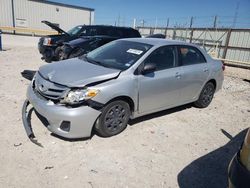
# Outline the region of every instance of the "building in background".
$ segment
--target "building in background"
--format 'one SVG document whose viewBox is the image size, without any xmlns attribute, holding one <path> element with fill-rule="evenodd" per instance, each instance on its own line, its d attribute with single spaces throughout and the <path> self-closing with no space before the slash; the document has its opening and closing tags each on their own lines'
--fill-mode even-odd
<svg viewBox="0 0 250 188">
<path fill-rule="evenodd" d="M 43 20 L 47 20 L 58 25 L 58 26 L 66 31 L 77 25 L 84 25 L 82 24 L 91 25 L 94 21 L 94 9 L 90 8 L 59 3 L 43 0 L 0 0 L 0 27 L 4 27 L 8 28 L 9 27 L 24 28 L 42 30 L 51 30 L 51 28 L 40 22 Z"/>
</svg>

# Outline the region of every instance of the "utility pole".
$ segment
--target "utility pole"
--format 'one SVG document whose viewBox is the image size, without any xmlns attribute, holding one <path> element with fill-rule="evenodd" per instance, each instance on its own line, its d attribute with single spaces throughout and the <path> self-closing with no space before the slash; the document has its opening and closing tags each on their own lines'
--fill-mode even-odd
<svg viewBox="0 0 250 188">
<path fill-rule="evenodd" d="M 118 18 L 117 25 L 120 26 L 120 15 L 119 13 Z"/>
<path fill-rule="evenodd" d="M 235 15 L 234 16 L 232 28 L 235 28 L 237 20 L 239 8 L 240 2 L 238 1 L 236 6 Z"/>
<path fill-rule="evenodd" d="M 155 30 L 157 28 L 158 20 L 156 16 L 155 25 Z"/>
<path fill-rule="evenodd" d="M 145 23 L 145 22 L 144 18 L 141 22 L 142 26 L 143 28 Z"/>
<path fill-rule="evenodd" d="M 190 20 L 190 24 L 189 28 L 192 28 L 193 22 L 193 15 Z"/>
<path fill-rule="evenodd" d="M 136 18 L 134 18 L 133 23 L 133 27 L 135 30 L 136 26 Z"/>
<path fill-rule="evenodd" d="M 213 28 L 217 28 L 217 15 L 214 17 Z"/>
<path fill-rule="evenodd" d="M 167 18 L 167 21 L 165 31 L 165 37 L 167 37 L 167 30 L 169 26 L 169 18 Z"/>
<path fill-rule="evenodd" d="M 169 26 L 169 18 L 167 18 L 167 21 L 166 28 L 170 27 Z"/>
</svg>

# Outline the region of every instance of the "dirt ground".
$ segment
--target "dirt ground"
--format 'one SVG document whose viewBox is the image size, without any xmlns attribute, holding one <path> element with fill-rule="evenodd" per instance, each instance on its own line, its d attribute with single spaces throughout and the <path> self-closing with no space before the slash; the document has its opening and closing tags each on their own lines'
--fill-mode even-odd
<svg viewBox="0 0 250 188">
<path fill-rule="evenodd" d="M 124 132 L 111 138 L 102 138 L 95 135 L 90 139 L 73 141 L 68 141 L 52 136 L 36 116 L 32 113 L 32 123 L 35 135 L 43 147 L 38 146 L 29 141 L 23 127 L 21 117 L 21 108 L 25 98 L 26 89 L 29 81 L 23 78 L 20 73 L 23 69 L 37 70 L 39 66 L 46 64 L 41 59 L 36 46 L 39 38 L 3 35 L 4 51 L 0 52 L 0 105 L 1 109 L 0 118 L 0 187 L 6 188 L 11 187 L 25 188 L 48 187 L 95 187 L 106 187 L 110 188 L 125 187 L 198 187 L 227 187 L 227 167 L 230 160 L 240 145 L 250 121 L 250 70 L 226 67 L 223 89 L 216 93 L 213 101 L 207 109 L 198 109 L 187 105 L 140 118 L 132 121 Z"/>
</svg>

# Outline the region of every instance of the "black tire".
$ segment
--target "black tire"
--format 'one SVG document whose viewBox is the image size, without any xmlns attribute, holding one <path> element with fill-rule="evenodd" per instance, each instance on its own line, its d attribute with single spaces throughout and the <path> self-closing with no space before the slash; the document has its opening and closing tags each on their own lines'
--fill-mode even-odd
<svg viewBox="0 0 250 188">
<path fill-rule="evenodd" d="M 80 48 L 78 48 L 74 49 L 71 53 L 70 52 L 69 59 L 72 58 L 78 57 L 84 54 L 86 52 L 84 50 Z"/>
<path fill-rule="evenodd" d="M 199 108 L 206 108 L 211 102 L 213 98 L 215 91 L 215 87 L 213 83 L 211 82 L 207 82 L 209 83 L 206 83 L 201 92 L 199 98 L 195 103 L 194 101 L 194 105 Z"/>
<path fill-rule="evenodd" d="M 56 60 L 60 61 L 61 60 L 65 59 L 64 58 L 63 49 L 62 51 L 61 46 L 60 46 L 56 48 L 55 53 Z"/>
<path fill-rule="evenodd" d="M 43 59 L 46 61 L 44 62 L 51 63 L 52 61 L 53 56 L 52 58 L 53 55 L 53 51 L 48 49 L 46 50 L 45 51 L 42 58 Z"/>
<path fill-rule="evenodd" d="M 124 101 L 120 100 L 119 100 L 108 103 L 104 108 L 103 107 L 102 113 L 97 120 L 95 124 L 95 128 L 96 132 L 99 136 L 106 137 L 110 137 L 118 134 L 122 132 L 127 126 L 128 121 L 130 117 L 131 112 L 130 109 L 129 104 Z"/>
</svg>

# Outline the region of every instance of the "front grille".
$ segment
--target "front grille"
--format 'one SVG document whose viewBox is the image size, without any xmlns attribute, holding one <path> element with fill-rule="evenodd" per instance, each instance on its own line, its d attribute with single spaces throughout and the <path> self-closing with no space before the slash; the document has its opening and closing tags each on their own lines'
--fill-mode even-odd
<svg viewBox="0 0 250 188">
<path fill-rule="evenodd" d="M 47 80 L 41 76 L 39 72 L 38 71 L 38 75 L 37 73 L 34 81 L 33 86 L 35 93 L 39 94 L 43 97 L 47 99 L 57 101 L 64 97 L 67 91 L 68 93 L 69 89 L 67 86 L 65 86 L 51 82 L 52 81 Z"/>
</svg>

